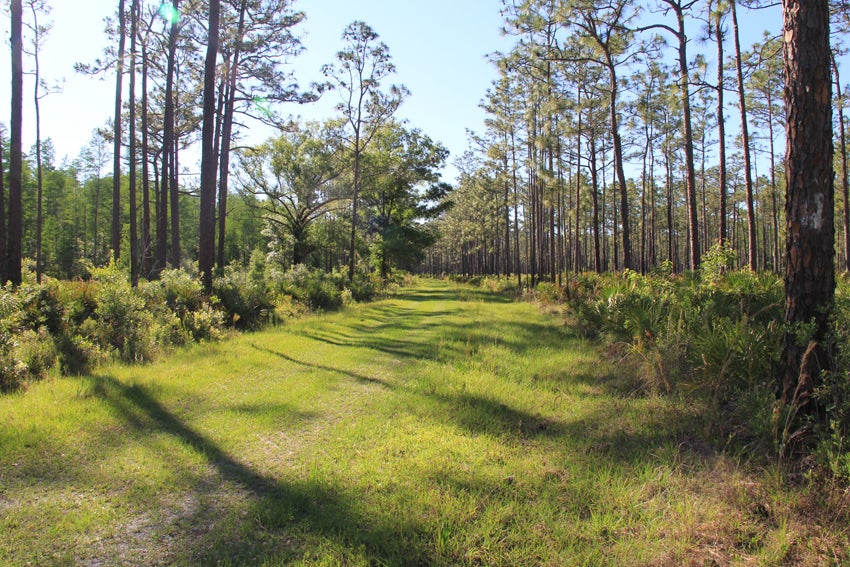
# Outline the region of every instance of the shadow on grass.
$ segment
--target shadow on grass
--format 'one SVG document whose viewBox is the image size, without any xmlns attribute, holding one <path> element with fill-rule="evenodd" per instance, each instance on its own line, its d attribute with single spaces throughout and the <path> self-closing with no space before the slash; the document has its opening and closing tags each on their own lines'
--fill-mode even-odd
<svg viewBox="0 0 850 567">
<path fill-rule="evenodd" d="M 500 304 L 512 303 L 515 299 L 508 294 L 464 285 L 447 290 L 443 286 L 437 287 L 429 287 L 405 288 L 393 293 L 393 297 L 401 300 L 415 302 L 424 302 L 437 301 L 454 302 L 458 301 L 467 302 L 495 303 Z"/>
<path fill-rule="evenodd" d="M 292 363 L 332 373 L 343 375 L 365 384 L 375 384 L 387 388 L 393 387 L 383 380 L 347 370 L 326 365 L 298 360 L 282 352 L 262 347 L 252 343 L 251 347 L 258 351 L 278 357 Z"/>
<path fill-rule="evenodd" d="M 234 457 L 212 440 L 191 427 L 158 401 L 148 388 L 140 385 L 128 385 L 110 376 L 99 375 L 92 378 L 92 394 L 105 402 L 129 425 L 147 434 L 159 432 L 167 434 L 194 450 L 213 466 L 221 479 L 241 486 L 252 498 L 247 512 L 227 511 L 233 518 L 212 517 L 209 510 L 196 512 L 193 517 L 183 518 L 180 523 L 190 528 L 192 541 L 187 538 L 176 552 L 179 560 L 191 564 L 254 564 L 294 557 L 303 552 L 296 542 L 300 536 L 313 536 L 343 547 L 363 550 L 372 560 L 385 565 L 425 565 L 433 563 L 423 543 L 425 535 L 419 527 L 395 518 L 366 517 L 356 510 L 356 497 L 331 485 L 318 482 L 284 482 L 256 471 Z M 193 490 L 215 490 L 209 486 L 197 486 Z M 208 529 L 198 528 L 206 523 Z"/>
</svg>

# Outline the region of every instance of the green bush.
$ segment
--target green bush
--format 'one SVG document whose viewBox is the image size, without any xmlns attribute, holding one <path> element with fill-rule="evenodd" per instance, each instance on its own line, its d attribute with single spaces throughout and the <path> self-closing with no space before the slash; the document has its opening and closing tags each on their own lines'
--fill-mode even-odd
<svg viewBox="0 0 850 567">
<path fill-rule="evenodd" d="M 782 282 L 778 276 L 729 269 L 730 257 L 722 249 L 710 254 L 700 274 L 674 275 L 662 270 L 645 276 L 632 272 L 613 274 L 578 274 L 568 281 L 568 307 L 580 331 L 589 337 L 598 339 L 632 368 L 637 378 L 652 390 L 677 391 L 706 401 L 714 423 L 719 425 L 718 435 L 729 435 L 745 443 L 758 443 L 763 449 L 771 405 L 757 416 L 753 412 L 754 401 L 771 397 L 782 332 Z"/>
<path fill-rule="evenodd" d="M 82 375 L 90 372 L 100 363 L 104 361 L 105 355 L 95 341 L 77 334 L 72 334 L 66 332 L 57 337 L 55 341 L 60 370 L 63 375 Z"/>
<path fill-rule="evenodd" d="M 95 311 L 96 324 L 89 328 L 90 338 L 96 339 L 103 348 L 114 353 L 122 360 L 128 362 L 141 362 L 149 360 L 153 357 L 155 349 L 152 331 L 154 324 L 153 314 L 147 308 L 143 297 L 131 287 L 126 275 L 115 264 L 108 267 L 93 270 L 92 275 L 100 284 L 96 297 L 97 304 Z"/>
<path fill-rule="evenodd" d="M 313 269 L 301 264 L 278 276 L 275 286 L 278 293 L 289 295 L 308 306 L 313 310 L 324 309 L 336 309 L 342 306 L 342 288 L 334 281 L 343 279 L 317 269 Z"/>
<path fill-rule="evenodd" d="M 240 329 L 257 329 L 267 320 L 274 307 L 270 294 L 264 280 L 251 277 L 250 273 L 228 265 L 224 275 L 214 280 L 213 291 L 221 306 L 224 310 L 229 324 Z"/>
<path fill-rule="evenodd" d="M 19 333 L 16 347 L 17 353 L 16 357 L 25 364 L 29 375 L 34 378 L 41 378 L 52 368 L 56 366 L 58 361 L 58 354 L 53 341 L 46 327 L 40 327 L 38 331 L 26 329 Z"/>
</svg>

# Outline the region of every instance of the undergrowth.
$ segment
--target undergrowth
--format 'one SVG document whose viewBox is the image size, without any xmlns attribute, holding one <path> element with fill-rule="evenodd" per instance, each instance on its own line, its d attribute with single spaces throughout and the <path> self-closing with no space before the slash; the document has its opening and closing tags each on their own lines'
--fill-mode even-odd
<svg viewBox="0 0 850 567">
<path fill-rule="evenodd" d="M 89 267 L 86 280 L 61 281 L 46 277 L 38 284 L 31 265 L 25 264 L 23 283 L 17 288 L 7 285 L 0 288 L 0 393 L 14 391 L 53 372 L 69 375 L 85 374 L 107 360 L 119 360 L 126 363 L 144 363 L 173 348 L 195 342 L 218 341 L 231 329 L 253 330 L 313 311 L 335 309 L 347 304 L 371 299 L 378 292 L 378 281 L 368 273 L 358 273 L 351 283 L 340 271 L 329 273 L 301 265 L 284 271 L 267 266 L 262 254 L 255 252 L 248 267 L 228 266 L 222 275 L 214 279 L 212 295 L 205 293 L 197 275 L 181 269 L 164 270 L 155 281 L 142 280 L 136 288 L 131 286 L 128 273 L 115 264 L 99 268 Z"/>
</svg>

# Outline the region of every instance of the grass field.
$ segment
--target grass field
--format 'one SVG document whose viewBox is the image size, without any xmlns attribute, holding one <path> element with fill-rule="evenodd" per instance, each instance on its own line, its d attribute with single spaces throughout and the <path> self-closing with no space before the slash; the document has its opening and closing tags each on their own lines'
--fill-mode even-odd
<svg viewBox="0 0 850 567">
<path fill-rule="evenodd" d="M 742 467 L 700 441 L 700 408 L 684 399 L 638 395 L 623 387 L 617 370 L 553 316 L 535 306 L 456 284 L 426 280 L 376 303 L 353 306 L 339 313 L 313 316 L 276 328 L 182 351 L 148 367 L 106 367 L 88 377 L 47 379 L 23 393 L 0 398 L 0 561 L 1 565 L 538 565 L 827 564 L 848 561 L 847 495 L 839 490 L 787 484 L 771 469 Z"/>
</svg>

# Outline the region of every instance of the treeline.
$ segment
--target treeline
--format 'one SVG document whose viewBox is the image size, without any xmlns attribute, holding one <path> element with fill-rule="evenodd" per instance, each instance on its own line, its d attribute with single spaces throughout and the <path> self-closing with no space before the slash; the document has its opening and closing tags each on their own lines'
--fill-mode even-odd
<svg viewBox="0 0 850 567">
<path fill-rule="evenodd" d="M 485 274 L 527 274 L 533 282 L 558 279 L 564 272 L 632 270 L 646 272 L 665 263 L 678 272 L 699 267 L 703 255 L 716 243 L 730 244 L 741 264 L 756 270 L 783 270 L 785 229 L 781 221 L 785 194 L 784 157 L 785 124 L 782 19 L 775 6 L 762 8 L 757 1 L 740 4 L 729 0 L 571 1 L 527 0 L 506 3 L 505 30 L 517 39 L 514 49 L 493 56 L 500 73 L 481 104 L 488 114 L 484 131 L 471 137 L 471 148 L 460 162 L 461 174 L 452 210 L 440 222 L 441 242 L 430 251 L 424 269 L 434 273 Z M 848 14 L 834 8 L 832 37 L 838 193 L 836 212 L 845 232 L 836 251 L 842 266 L 850 266 L 843 106 L 845 95 L 839 79 Z M 739 20 L 767 20 L 770 31 L 746 49 L 739 24 Z"/>
<path fill-rule="evenodd" d="M 13 88 L 13 109 L 8 136 L 2 130 L 0 192 L 0 280 L 20 286 L 25 258 L 33 259 L 36 278 L 88 278 L 94 269 L 113 263 L 127 271 L 132 285 L 159 278 L 165 269 L 183 269 L 201 276 L 206 292 L 232 262 L 246 267 L 253 251 L 259 250 L 282 271 L 300 264 L 328 272 L 347 267 L 349 283 L 355 280 L 355 271 L 376 271 L 385 279 L 395 267 L 417 266 L 436 234 L 419 222 L 443 209 L 435 205 L 450 189 L 438 181 L 448 151 L 420 131 L 392 119 L 408 92 L 403 86 L 385 84 L 395 69 L 387 47 L 367 24 L 355 21 L 343 31 L 341 51 L 323 70 L 326 82 L 301 89 L 288 64 L 302 51 L 297 32 L 306 15 L 294 9 L 292 0 L 219 0 L 164 3 L 141 0 L 117 0 L 117 11 L 107 24 L 108 44 L 99 60 L 77 64 L 78 73 L 115 79 L 115 112 L 106 127 L 95 130 L 91 141 L 73 162 L 56 165 L 49 138 L 42 141 L 37 103 L 31 109 Z M 13 82 L 20 79 L 25 67 L 38 67 L 39 48 L 49 35 L 49 5 L 43 0 L 12 0 L 12 28 L 22 32 L 11 48 L 22 64 L 13 69 Z M 310 104 L 322 96 L 339 96 L 338 114 L 317 125 L 294 122 L 285 115 L 286 103 Z M 280 133 L 256 148 L 240 144 L 248 128 L 261 123 Z M 20 150 L 21 117 L 34 113 L 38 141 L 28 154 Z M 36 80 L 33 101 L 49 94 L 44 82 Z M 193 163 L 201 147 L 200 175 Z"/>
</svg>

